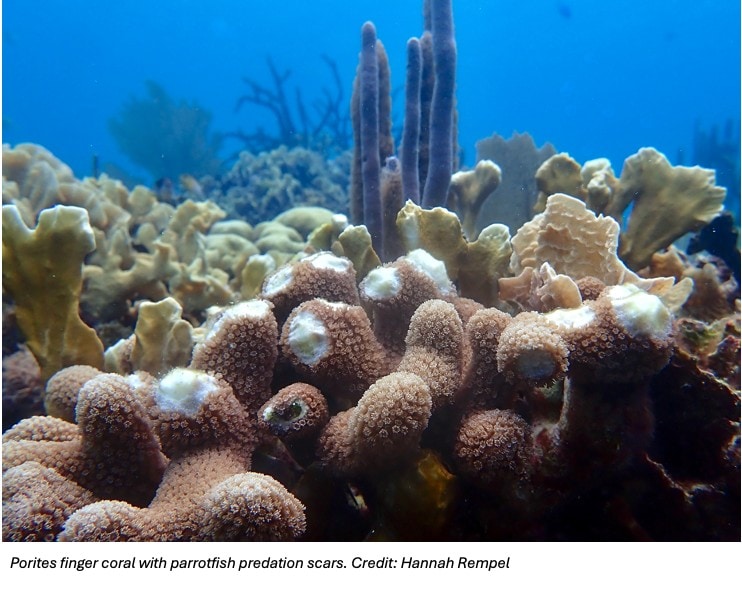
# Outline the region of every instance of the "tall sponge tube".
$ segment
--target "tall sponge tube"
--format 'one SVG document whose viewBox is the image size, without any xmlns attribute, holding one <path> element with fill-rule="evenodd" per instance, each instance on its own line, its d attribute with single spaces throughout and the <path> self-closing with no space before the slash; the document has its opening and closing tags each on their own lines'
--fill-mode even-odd
<svg viewBox="0 0 742 591">
<path fill-rule="evenodd" d="M 423 206 L 427 208 L 445 205 L 453 167 L 453 150 L 456 50 L 453 20 L 452 0 L 431 0 L 433 54 L 435 71 L 435 80 L 430 117 L 430 157 L 423 197 Z"/>
</svg>

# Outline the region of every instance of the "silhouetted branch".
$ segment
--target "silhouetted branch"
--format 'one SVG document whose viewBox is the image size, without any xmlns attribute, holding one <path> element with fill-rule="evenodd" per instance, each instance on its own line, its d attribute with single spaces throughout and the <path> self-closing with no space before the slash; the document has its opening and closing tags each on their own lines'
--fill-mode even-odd
<svg viewBox="0 0 742 591">
<path fill-rule="evenodd" d="M 239 140 L 245 144 L 244 148 L 252 152 L 271 150 L 281 145 L 289 147 L 301 146 L 331 155 L 344 151 L 350 147 L 351 140 L 349 116 L 345 105 L 342 82 L 336 63 L 323 53 L 321 57 L 330 70 L 335 87 L 334 92 L 325 87 L 321 89 L 322 98 L 312 103 L 312 115 L 308 112 L 299 87 L 295 91 L 295 115 L 293 115 L 286 94 L 286 83 L 291 75 L 290 69 L 280 72 L 269 57 L 267 61 L 273 87 L 267 87 L 248 77 L 243 77 L 243 81 L 249 86 L 249 92 L 239 98 L 234 111 L 238 111 L 246 104 L 252 104 L 268 110 L 276 120 L 278 130 L 275 136 L 269 135 L 259 126 L 256 132 L 246 133 L 240 130 L 224 135 Z"/>
</svg>

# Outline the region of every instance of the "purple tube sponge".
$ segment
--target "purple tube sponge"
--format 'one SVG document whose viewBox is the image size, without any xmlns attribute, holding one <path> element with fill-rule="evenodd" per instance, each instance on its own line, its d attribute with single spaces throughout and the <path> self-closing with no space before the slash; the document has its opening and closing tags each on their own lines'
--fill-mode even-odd
<svg viewBox="0 0 742 591">
<path fill-rule="evenodd" d="M 446 205 L 448 189 L 453 168 L 453 125 L 456 54 L 451 0 L 431 0 L 431 10 L 435 79 L 430 124 L 430 159 L 423 197 L 423 206 L 428 208 Z"/>
<path fill-rule="evenodd" d="M 384 239 L 382 260 L 391 261 L 404 254 L 405 250 L 396 229 L 396 223 L 398 212 L 403 208 L 405 200 L 403 182 L 403 172 L 398 157 L 392 156 L 386 159 L 385 164 L 381 171 L 380 184 L 380 190 L 382 206 L 383 234 Z"/>
<path fill-rule="evenodd" d="M 418 168 L 421 106 L 420 92 L 422 72 L 422 54 L 419 40 L 413 37 L 407 41 L 407 64 L 405 94 L 405 112 L 401 150 L 401 163 L 403 194 L 404 198 L 419 204 L 420 198 L 419 167 Z"/>
<path fill-rule="evenodd" d="M 419 154 L 418 168 L 419 172 L 419 181 L 422 193 L 427 178 L 430 155 L 430 117 L 435 79 L 432 37 L 430 30 L 425 30 L 420 39 L 421 56 L 422 60 L 421 76 L 420 99 L 421 110 L 420 119 Z"/>
<path fill-rule="evenodd" d="M 393 156 L 395 151 L 393 134 L 392 133 L 392 117 L 391 113 L 392 107 L 391 74 L 388 56 L 381 40 L 377 38 L 375 44 L 377 60 L 378 76 L 378 119 L 379 145 L 379 160 L 382 165 L 388 157 Z"/>
<path fill-rule="evenodd" d="M 362 174 L 363 184 L 363 211 L 364 222 L 371 236 L 374 249 L 378 252 L 382 252 L 382 218 L 380 190 L 379 124 L 379 94 L 378 65 L 376 49 L 376 31 L 372 22 L 365 22 L 362 28 L 362 44 L 360 64 L 360 94 Z"/>
</svg>

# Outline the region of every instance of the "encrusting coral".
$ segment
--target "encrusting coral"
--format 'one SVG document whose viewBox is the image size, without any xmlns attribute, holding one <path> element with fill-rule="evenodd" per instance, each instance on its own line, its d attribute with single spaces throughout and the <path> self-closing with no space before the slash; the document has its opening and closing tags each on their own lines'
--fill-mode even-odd
<svg viewBox="0 0 742 591">
<path fill-rule="evenodd" d="M 301 147 L 289 148 L 282 146 L 274 149 L 256 154 L 241 152 L 238 159 L 229 171 L 219 176 L 209 176 L 201 179 L 202 188 L 206 197 L 221 204 L 230 217 L 244 219 L 253 225 L 272 219 L 291 208 L 299 206 L 318 206 L 339 213 L 347 212 L 347 197 L 349 170 L 347 155 L 340 155 L 330 161 L 326 161 L 317 153 Z"/>
</svg>

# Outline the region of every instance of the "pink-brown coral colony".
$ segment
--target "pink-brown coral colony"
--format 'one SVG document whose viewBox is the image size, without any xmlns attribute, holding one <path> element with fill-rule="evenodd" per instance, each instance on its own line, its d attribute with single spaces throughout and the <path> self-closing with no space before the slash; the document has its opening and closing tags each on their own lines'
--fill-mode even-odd
<svg viewBox="0 0 742 591">
<path fill-rule="evenodd" d="M 4 359 L 5 387 L 21 394 L 43 389 L 36 415 L 17 422 L 3 434 L 3 539 L 8 540 L 94 540 L 583 539 L 736 539 L 739 535 L 739 290 L 727 269 L 711 257 L 696 262 L 672 248 L 653 255 L 647 269 L 633 271 L 619 258 L 620 223 L 591 211 L 585 200 L 592 186 L 548 196 L 541 212 L 511 235 L 503 225 L 472 249 L 454 215 L 408 204 L 397 221 L 402 243 L 416 247 L 395 261 L 368 267 L 370 242 L 363 231 L 313 208 L 291 212 L 280 221 L 261 233 L 241 222 L 220 222 L 224 214 L 211 202 L 162 205 L 141 187 L 129 192 L 110 178 L 75 180 L 64 165 L 39 146 L 4 147 L 4 214 L 12 217 L 3 234 L 3 275 L 9 326 L 17 325 L 41 367 Z M 62 222 L 72 250 L 96 247 L 84 262 L 68 260 L 54 291 L 65 295 L 65 314 L 38 314 L 37 267 L 60 260 L 44 241 L 55 234 L 54 219 Z M 60 343 L 77 334 L 94 335 L 92 346 L 79 341 L 68 357 L 45 347 L 43 335 L 52 329 Z M 35 215 L 48 212 L 35 258 L 23 253 L 15 233 L 28 238 Z M 565 184 L 559 175 L 574 168 L 563 158 L 540 169 L 540 187 Z M 444 250 L 455 245 L 441 261 L 423 248 Z M 462 284 L 483 301 L 460 296 Z M 328 251 L 314 248 L 329 236 Z M 645 176 L 652 160 L 642 153 Z M 54 370 L 45 383 L 38 372 Z"/>
<path fill-rule="evenodd" d="M 393 155 L 389 63 L 371 23 L 364 24 L 359 78 L 352 101 L 355 138 L 350 202 L 354 225 L 339 211 L 347 202 L 332 167 L 312 152 L 281 149 L 255 156 L 246 154 L 221 181 L 205 178 L 203 190 L 176 206 L 142 186 L 131 190 L 107 176 L 77 180 L 68 167 L 39 145 L 3 146 L 3 540 L 10 541 L 565 540 L 740 540 L 740 295 L 733 271 L 711 254 L 685 255 L 672 244 L 720 215 L 725 194 L 711 170 L 674 166 L 651 147 L 628 158 L 618 178 L 605 158 L 579 163 L 549 146 L 538 153 L 522 135 L 506 149 L 493 139 L 479 146 L 484 156 L 472 171 L 456 171 L 455 48 L 450 0 L 425 1 L 426 34 L 410 43 L 404 139 L 399 162 Z M 283 171 L 293 163 L 310 171 L 303 184 Z M 281 214 L 267 222 L 258 213 L 277 209 Z"/>
</svg>

